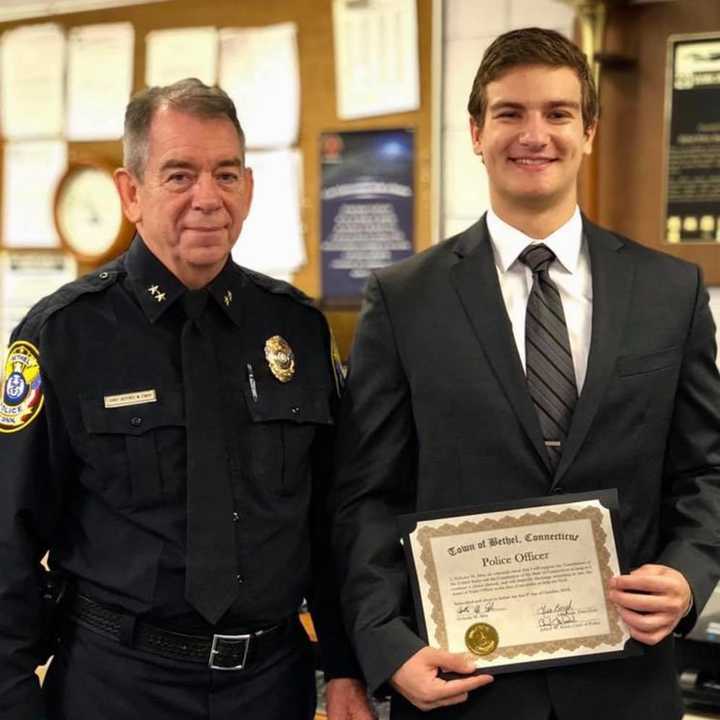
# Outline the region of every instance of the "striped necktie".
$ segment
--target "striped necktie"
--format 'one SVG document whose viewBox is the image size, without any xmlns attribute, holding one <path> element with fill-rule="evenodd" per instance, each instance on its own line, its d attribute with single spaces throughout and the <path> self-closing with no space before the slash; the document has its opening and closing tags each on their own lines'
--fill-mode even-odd
<svg viewBox="0 0 720 720">
<path fill-rule="evenodd" d="M 529 392 L 537 412 L 546 447 L 553 470 L 557 468 L 568 432 L 573 411 L 578 397 L 573 363 L 563 308 L 559 291 L 549 276 L 549 267 L 555 259 L 555 255 L 545 244 L 532 244 L 525 248 L 519 257 L 520 261 L 530 268 L 533 274 L 533 283 L 526 310 L 526 373 Z"/>
</svg>

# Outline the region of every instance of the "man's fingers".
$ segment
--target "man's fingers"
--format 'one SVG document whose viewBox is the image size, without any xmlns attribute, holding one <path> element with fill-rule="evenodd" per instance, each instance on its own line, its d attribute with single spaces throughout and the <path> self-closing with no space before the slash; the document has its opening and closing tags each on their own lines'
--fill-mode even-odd
<svg viewBox="0 0 720 720">
<path fill-rule="evenodd" d="M 666 637 L 667 633 L 659 631 L 651 633 L 643 632 L 631 627 L 630 632 L 632 638 L 647 645 L 654 645 L 658 643 Z"/>
<path fill-rule="evenodd" d="M 457 704 L 463 702 L 467 699 L 468 693 L 493 681 L 493 677 L 489 675 L 479 675 L 470 677 L 447 681 L 437 678 L 419 695 L 418 702 L 414 703 L 423 709 L 429 709 L 446 705 Z"/>
<path fill-rule="evenodd" d="M 470 677 L 446 681 L 439 680 L 444 686 L 439 697 L 446 698 L 454 695 L 465 694 L 471 691 L 488 684 L 493 681 L 493 677 L 489 675 L 478 675 Z"/>
<path fill-rule="evenodd" d="M 640 612 L 652 613 L 661 612 L 668 609 L 668 599 L 664 596 L 651 595 L 632 592 L 624 592 L 615 590 L 610 592 L 610 599 L 615 603 L 625 608 Z"/>
<path fill-rule="evenodd" d="M 468 674 L 475 671 L 473 656 L 459 653 L 451 653 L 426 646 L 410 658 L 397 670 L 391 679 L 392 686 L 418 708 L 426 710 L 447 705 L 453 705 L 466 701 L 469 692 L 493 682 L 493 677 L 487 674 L 473 675 L 452 680 L 445 680 L 438 675 L 444 669 L 457 673 Z"/>
<path fill-rule="evenodd" d="M 474 672 L 476 668 L 472 657 L 466 654 L 460 653 L 453 653 L 442 650 L 433 649 L 433 654 L 428 656 L 428 660 L 437 666 L 449 672 L 453 672 L 467 674 Z"/>
<path fill-rule="evenodd" d="M 659 594 L 671 590 L 673 586 L 672 579 L 661 575 L 632 574 L 628 575 L 623 575 L 614 577 L 610 587 L 619 591 L 629 591 L 634 592 Z"/>
<path fill-rule="evenodd" d="M 670 615 L 661 613 L 646 615 L 621 607 L 618 610 L 619 614 L 629 627 L 645 632 L 652 632 L 671 625 L 672 620 Z"/>
</svg>

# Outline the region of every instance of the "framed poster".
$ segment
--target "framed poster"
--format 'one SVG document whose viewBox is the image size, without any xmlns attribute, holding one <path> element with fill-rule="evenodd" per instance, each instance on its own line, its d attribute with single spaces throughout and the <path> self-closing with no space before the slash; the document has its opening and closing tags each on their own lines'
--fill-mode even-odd
<svg viewBox="0 0 720 720">
<path fill-rule="evenodd" d="M 406 129 L 327 133 L 321 134 L 321 249 L 322 301 L 329 305 L 359 305 L 367 278 L 371 271 L 410 256 L 413 252 L 414 218 L 414 132 Z"/>
<path fill-rule="evenodd" d="M 668 243 L 720 243 L 720 33 L 671 36 L 668 40 L 668 51 L 665 124 L 664 241 Z"/>
</svg>

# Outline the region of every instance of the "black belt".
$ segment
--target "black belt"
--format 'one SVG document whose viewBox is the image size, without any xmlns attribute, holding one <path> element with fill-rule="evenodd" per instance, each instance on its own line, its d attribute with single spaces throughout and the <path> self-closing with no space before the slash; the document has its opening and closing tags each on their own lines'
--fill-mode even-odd
<svg viewBox="0 0 720 720">
<path fill-rule="evenodd" d="M 190 661 L 204 664 L 215 670 L 241 670 L 278 650 L 288 642 L 290 632 L 296 628 L 289 618 L 281 623 L 268 628 L 236 635 L 216 634 L 209 636 L 188 635 L 167 630 L 139 620 L 134 621 L 131 645 L 137 649 L 168 658 Z M 128 620 L 135 620 L 133 616 L 110 609 L 85 596 L 76 595 L 70 605 L 67 618 L 74 623 L 121 643 Z"/>
</svg>

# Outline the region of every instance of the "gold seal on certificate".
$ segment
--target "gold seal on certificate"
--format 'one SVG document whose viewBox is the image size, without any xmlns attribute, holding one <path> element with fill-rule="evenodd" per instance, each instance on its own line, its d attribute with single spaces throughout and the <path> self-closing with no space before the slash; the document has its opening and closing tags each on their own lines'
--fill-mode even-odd
<svg viewBox="0 0 720 720">
<path fill-rule="evenodd" d="M 497 648 L 499 640 L 498 634 L 496 630 L 493 626 L 486 623 L 475 623 L 467 629 L 465 636 L 465 642 L 467 649 L 476 655 L 481 656 L 489 655 Z"/>
<path fill-rule="evenodd" d="M 410 569 L 419 629 L 431 646 L 454 652 L 473 652 L 477 669 L 490 672 L 517 670 L 539 663 L 545 666 L 620 657 L 636 653 L 627 628 L 613 603 L 608 600 L 608 580 L 621 572 L 612 514 L 618 508 L 616 491 L 600 491 L 596 493 L 527 500 L 485 508 L 402 516 L 403 544 Z"/>
</svg>

